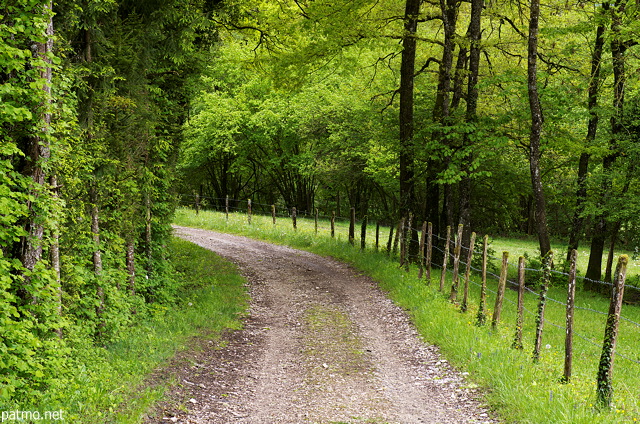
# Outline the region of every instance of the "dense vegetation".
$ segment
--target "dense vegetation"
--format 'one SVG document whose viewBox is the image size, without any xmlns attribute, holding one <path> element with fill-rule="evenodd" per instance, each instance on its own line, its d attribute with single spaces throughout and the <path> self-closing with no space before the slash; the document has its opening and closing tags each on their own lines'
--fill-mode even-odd
<svg viewBox="0 0 640 424">
<path fill-rule="evenodd" d="M 637 168 L 640 107 L 637 80 L 639 26 L 637 2 L 499 2 L 351 0 L 285 0 L 249 2 L 237 0 L 59 0 L 3 0 L 0 6 L 0 319 L 0 403 L 31 404 L 64 386 L 83 351 L 111 346 L 132 328 L 178 300 L 178 283 L 166 258 L 172 215 L 178 199 L 221 207 L 225 199 L 252 199 L 257 203 L 346 215 L 349 208 L 384 222 L 412 214 L 415 221 L 431 220 L 438 234 L 460 222 L 479 232 L 538 234 L 541 256 L 549 250 L 551 237 L 566 239 L 569 249 L 590 242 L 591 259 L 586 274 L 592 279 L 602 279 L 602 255 L 621 241 L 631 250 L 638 246 L 639 175 Z"/>
<path fill-rule="evenodd" d="M 3 1 L 0 7 L 0 139 L 0 294 L 0 357 L 0 405 L 24 408 L 57 400 L 85 368 L 83 364 L 104 356 L 97 351 L 120 340 L 129 330 L 179 301 L 182 285 L 166 258 L 174 200 L 170 189 L 192 82 L 204 65 L 215 34 L 207 17 L 212 12 L 204 2 L 104 1 L 15 1 Z"/>
<path fill-rule="evenodd" d="M 226 198 L 247 200 L 310 212 L 317 207 L 326 215 L 348 216 L 350 207 L 356 208 L 357 215 L 390 221 L 412 213 L 416 221 L 430 220 L 439 234 L 460 223 L 482 232 L 539 234 L 541 254 L 547 254 L 550 237 L 561 238 L 572 248 L 591 242 L 594 260 L 588 272 L 591 279 L 601 279 L 600 256 L 620 240 L 632 249 L 637 243 L 637 174 L 633 165 L 637 154 L 638 80 L 632 75 L 638 64 L 638 10 L 635 2 L 597 3 L 546 2 L 542 8 L 536 46 L 531 46 L 530 14 L 526 3 L 402 1 L 265 2 L 221 36 L 219 56 L 203 74 L 201 94 L 196 98 L 192 115 L 185 128 L 185 142 L 179 168 L 185 179 L 181 191 L 186 202 L 194 203 L 194 194 L 219 208 Z M 532 97 L 537 97 L 538 118 L 531 117 Z"/>
</svg>

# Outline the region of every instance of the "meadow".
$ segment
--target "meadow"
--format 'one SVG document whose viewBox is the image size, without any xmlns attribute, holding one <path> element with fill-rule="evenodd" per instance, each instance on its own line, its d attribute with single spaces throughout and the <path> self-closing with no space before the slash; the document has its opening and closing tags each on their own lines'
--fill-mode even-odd
<svg viewBox="0 0 640 424">
<path fill-rule="evenodd" d="M 451 276 L 448 272 L 445 293 L 439 291 L 440 268 L 434 264 L 431 282 L 419 278 L 417 267 L 412 266 L 408 272 L 400 268 L 396 258 L 386 252 L 387 230 L 380 233 L 380 250 L 375 250 L 375 226 L 369 226 L 367 249 L 361 250 L 359 240 L 360 228 L 356 227 L 356 242 L 354 247 L 348 241 L 348 222 L 337 221 L 335 238 L 331 238 L 329 220 L 319 220 L 316 234 L 314 219 L 297 218 L 297 230 L 293 229 L 291 219 L 279 217 L 274 225 L 270 217 L 253 215 L 250 224 L 245 213 L 231 213 L 226 217 L 224 213 L 178 209 L 175 224 L 238 234 L 299 248 L 346 261 L 377 281 L 393 300 L 407 311 L 424 339 L 439 346 L 444 356 L 455 366 L 470 373 L 469 385 L 485 388 L 487 402 L 508 422 L 531 423 L 618 423 L 637 422 L 640 418 L 640 308 L 624 304 L 614 365 L 613 402 L 610 409 L 598 408 L 596 401 L 596 377 L 601 351 L 609 299 L 600 295 L 578 289 L 576 304 L 573 368 L 572 377 L 568 383 L 561 382 L 564 363 L 565 315 L 566 287 L 560 282 L 562 275 L 556 276 L 548 294 L 541 356 L 537 364 L 532 361 L 532 356 L 538 295 L 534 287 L 525 293 L 524 346 L 522 350 L 512 348 L 516 327 L 516 290 L 506 290 L 502 319 L 497 328 L 476 325 L 480 291 L 478 275 L 471 275 L 469 310 L 462 314 L 458 305 L 448 301 Z M 535 251 L 535 243 L 499 238 L 491 241 L 493 251 L 511 250 L 512 263 L 529 248 L 531 257 Z M 491 317 L 497 282 L 491 277 L 488 282 L 487 312 Z M 527 270 L 527 278 L 535 277 L 535 270 Z"/>
</svg>

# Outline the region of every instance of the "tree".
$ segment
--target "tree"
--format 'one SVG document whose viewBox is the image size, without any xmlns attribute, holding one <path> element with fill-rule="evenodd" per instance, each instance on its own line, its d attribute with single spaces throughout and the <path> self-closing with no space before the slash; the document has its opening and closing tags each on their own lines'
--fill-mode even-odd
<svg viewBox="0 0 640 424">
<path fill-rule="evenodd" d="M 602 160 L 602 181 L 598 200 L 599 206 L 599 212 L 595 217 L 588 268 L 585 275 L 587 288 L 593 290 L 599 290 L 599 286 L 596 282 L 602 278 L 602 259 L 606 239 L 609 232 L 609 221 L 613 211 L 606 207 L 607 199 L 611 197 L 611 193 L 613 189 L 612 178 L 613 168 L 621 153 L 620 144 L 625 132 L 624 123 L 624 113 L 626 85 L 627 80 L 626 71 L 627 49 L 638 42 L 628 38 L 623 29 L 627 5 L 625 1 L 619 0 L 610 8 L 611 20 L 611 46 L 613 79 L 613 105 L 610 121 L 611 133 L 608 148 Z M 613 231 L 612 238 L 617 237 L 617 231 Z M 622 196 L 627 190 L 623 189 Z M 614 229 L 618 226 L 614 225 Z"/>
<path fill-rule="evenodd" d="M 24 159 L 20 165 L 22 174 L 31 180 L 30 187 L 30 195 L 27 201 L 29 215 L 24 225 L 25 235 L 20 238 L 18 257 L 26 271 L 24 276 L 26 284 L 24 294 L 35 299 L 35 294 L 28 287 L 31 275 L 43 254 L 44 234 L 45 228 L 39 209 L 45 208 L 46 200 L 47 162 L 50 156 L 51 110 L 51 96 L 53 40 L 52 2 L 42 4 L 40 12 L 46 25 L 45 32 L 31 40 L 31 48 L 32 60 L 30 64 L 31 68 L 29 79 L 36 86 L 41 87 L 41 96 L 34 96 L 31 104 L 33 121 L 32 126 L 20 139 L 19 146 L 24 155 Z"/>
<path fill-rule="evenodd" d="M 484 0 L 473 0 L 471 4 L 470 20 L 467 32 L 467 36 L 470 44 L 468 82 L 467 94 L 466 97 L 467 107 L 465 115 L 465 121 L 469 126 L 464 135 L 464 148 L 469 148 L 470 143 L 472 145 L 470 132 L 479 130 L 477 126 L 478 90 L 478 80 L 479 76 L 481 48 L 480 44 L 482 32 L 481 22 Z M 470 167 L 471 163 L 468 163 L 460 185 L 460 223 L 465 226 L 465 230 L 463 238 L 463 245 L 469 246 L 471 230 L 470 225 L 471 207 L 470 203 L 471 191 L 471 171 Z M 469 157 L 469 162 L 473 161 L 473 157 Z"/>
<path fill-rule="evenodd" d="M 599 120 L 598 101 L 601 82 L 601 70 L 604 41 L 605 26 L 603 20 L 603 13 L 600 13 L 600 18 L 597 25 L 593 51 L 591 61 L 591 68 L 588 91 L 588 107 L 589 115 L 585 145 L 587 148 L 595 142 Z M 589 153 L 585 151 L 580 154 L 577 178 L 576 203 L 573 216 L 570 235 L 568 244 L 567 261 L 570 259 L 571 251 L 578 248 L 581 233 L 583 229 L 585 204 L 587 195 L 587 177 L 590 157 Z M 604 12 L 608 11 L 609 3 L 604 3 L 600 9 Z"/>
<path fill-rule="evenodd" d="M 543 125 L 543 117 L 538 90 L 537 73 L 538 42 L 539 30 L 540 6 L 539 0 L 530 0 L 530 14 L 528 44 L 528 77 L 527 81 L 531 119 L 531 129 L 529 143 L 529 160 L 532 186 L 535 203 L 535 214 L 541 256 L 546 256 L 551 249 L 547 223 L 545 198 L 540 165 L 541 155 L 540 147 Z"/>
<path fill-rule="evenodd" d="M 399 120 L 400 151 L 399 155 L 400 179 L 400 209 L 407 220 L 410 214 L 415 215 L 414 160 L 414 110 L 414 82 L 416 51 L 416 40 L 421 0 L 407 0 L 405 5 L 404 24 L 404 30 L 402 42 L 403 47 L 401 57 L 399 95 L 400 99 Z"/>
</svg>

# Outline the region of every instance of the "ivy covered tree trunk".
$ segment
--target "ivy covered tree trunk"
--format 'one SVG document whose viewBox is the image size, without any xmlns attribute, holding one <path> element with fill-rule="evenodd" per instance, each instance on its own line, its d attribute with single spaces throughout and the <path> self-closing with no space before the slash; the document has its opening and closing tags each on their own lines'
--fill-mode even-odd
<svg viewBox="0 0 640 424">
<path fill-rule="evenodd" d="M 43 82 L 42 90 L 43 94 L 38 103 L 34 105 L 34 124 L 30 134 L 25 137 L 23 150 L 26 158 L 22 173 L 29 178 L 33 183 L 30 190 L 32 198 L 28 200 L 29 215 L 25 227 L 26 236 L 21 237 L 19 258 L 26 271 L 33 271 L 37 263 L 41 260 L 43 252 L 44 222 L 44 217 L 40 215 L 38 203 L 44 201 L 45 192 L 46 172 L 45 167 L 50 158 L 50 144 L 48 139 L 51 126 L 51 91 L 52 73 L 50 56 L 53 50 L 53 36 L 52 1 L 43 6 L 43 13 L 47 18 L 47 25 L 43 41 L 32 42 L 31 48 L 34 61 L 44 64 L 36 68 L 36 77 Z"/>
<path fill-rule="evenodd" d="M 539 0 L 531 0 L 528 46 L 528 90 L 531 118 L 531 126 L 529 152 L 530 173 L 535 206 L 535 216 L 541 256 L 545 256 L 551 250 L 546 214 L 546 205 L 541 172 L 541 136 L 543 124 L 543 116 L 539 96 L 537 78 L 537 64 L 540 6 Z"/>
</svg>

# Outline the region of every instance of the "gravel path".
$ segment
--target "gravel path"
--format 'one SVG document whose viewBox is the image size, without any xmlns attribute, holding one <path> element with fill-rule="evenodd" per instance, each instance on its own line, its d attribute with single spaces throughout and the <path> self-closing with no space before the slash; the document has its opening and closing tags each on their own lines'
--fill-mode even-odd
<svg viewBox="0 0 640 424">
<path fill-rule="evenodd" d="M 237 263 L 250 284 L 251 300 L 250 311 L 243 330 L 231 333 L 222 347 L 205 343 L 204 349 L 175 364 L 171 372 L 177 375 L 178 381 L 162 411 L 146 422 L 267 424 L 286 423 L 491 423 L 499 422 L 478 402 L 480 393 L 440 357 L 437 348 L 422 342 L 404 312 L 387 299 L 371 280 L 338 261 L 301 251 L 236 236 L 176 226 L 176 234 Z"/>
</svg>

